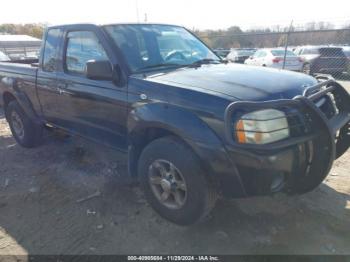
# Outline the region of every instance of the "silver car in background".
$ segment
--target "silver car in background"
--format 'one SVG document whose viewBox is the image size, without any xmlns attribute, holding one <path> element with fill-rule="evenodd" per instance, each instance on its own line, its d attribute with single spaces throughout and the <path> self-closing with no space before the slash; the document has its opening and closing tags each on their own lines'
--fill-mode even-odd
<svg viewBox="0 0 350 262">
<path fill-rule="evenodd" d="M 244 63 L 246 59 L 247 59 L 251 56 L 256 52 L 256 49 L 252 48 L 238 48 L 236 49 L 231 49 L 230 53 L 226 57 L 229 62 L 240 63 Z"/>
<path fill-rule="evenodd" d="M 270 67 L 272 68 L 289 70 L 301 72 L 303 65 L 303 60 L 299 57 L 289 50 L 286 51 L 286 58 L 285 55 L 285 49 L 260 49 L 255 52 L 254 55 L 245 60 L 245 64 L 250 65 Z M 284 56 L 285 58 L 285 64 L 284 61 Z"/>
<path fill-rule="evenodd" d="M 10 59 L 6 54 L 1 51 L 0 52 L 0 62 L 5 62 L 10 61 Z"/>
<path fill-rule="evenodd" d="M 325 74 L 332 74 L 335 78 L 343 74 L 347 69 L 348 60 L 345 53 L 341 47 L 329 46 L 302 46 L 295 49 L 294 53 L 303 59 L 304 63 L 302 71 L 307 74 L 313 75 L 318 73 Z"/>
</svg>

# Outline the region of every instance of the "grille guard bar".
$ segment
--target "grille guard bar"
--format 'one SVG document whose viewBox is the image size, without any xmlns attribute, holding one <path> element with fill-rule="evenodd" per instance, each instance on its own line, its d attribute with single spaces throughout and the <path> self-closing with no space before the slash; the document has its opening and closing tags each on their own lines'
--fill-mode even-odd
<svg viewBox="0 0 350 262">
<path fill-rule="evenodd" d="M 332 79 L 326 79 L 326 80 L 306 89 L 303 94 L 292 99 L 285 99 L 262 102 L 248 102 L 240 101 L 231 103 L 226 109 L 225 114 L 225 118 L 227 146 L 228 150 L 237 154 L 245 154 L 262 161 L 261 156 L 276 155 L 290 149 L 293 153 L 293 167 L 286 182 L 286 192 L 292 193 L 305 193 L 310 191 L 317 187 L 325 178 L 328 174 L 333 164 L 333 161 L 347 151 L 350 145 L 350 96 L 344 88 Z M 304 123 L 311 126 L 308 132 L 276 142 L 269 144 L 260 145 L 250 144 L 240 144 L 235 141 L 234 136 L 234 123 L 239 114 L 269 108 L 274 108 L 278 109 L 291 108 L 298 112 L 298 115 L 307 120 Z M 333 95 L 339 112 L 330 118 L 327 117 L 315 103 L 323 96 L 330 93 Z M 305 164 L 300 165 L 299 162 L 301 153 L 300 148 L 304 148 L 309 152 L 305 156 Z"/>
<path fill-rule="evenodd" d="M 291 138 L 277 142 L 262 145 L 248 144 L 240 144 L 235 141 L 233 137 L 233 115 L 238 111 L 243 108 L 249 112 L 259 110 L 271 108 L 291 107 L 297 109 L 303 107 L 308 111 L 311 111 L 316 118 L 316 121 L 322 122 L 322 125 L 327 129 L 331 139 L 335 139 L 337 132 L 347 125 L 350 121 L 350 95 L 344 88 L 333 79 L 322 75 L 317 77 L 317 80 L 326 79 L 304 90 L 303 95 L 297 96 L 292 99 L 282 99 L 262 102 L 238 101 L 229 104 L 225 111 L 225 130 L 227 143 L 231 146 L 248 149 L 277 149 L 304 142 L 312 139 L 313 135 Z M 339 113 L 329 120 L 315 104 L 315 101 L 330 92 L 335 97 L 337 109 L 339 109 Z M 350 141 L 346 142 L 350 144 Z"/>
</svg>

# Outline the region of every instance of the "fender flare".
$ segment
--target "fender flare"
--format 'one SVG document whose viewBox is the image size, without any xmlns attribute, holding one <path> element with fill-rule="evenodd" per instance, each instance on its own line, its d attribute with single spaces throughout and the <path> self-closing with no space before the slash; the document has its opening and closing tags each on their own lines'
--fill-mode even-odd
<svg viewBox="0 0 350 262">
<path fill-rule="evenodd" d="M 166 130 L 176 135 L 185 140 L 190 140 L 196 142 L 204 143 L 218 146 L 222 146 L 222 142 L 214 132 L 202 119 L 192 112 L 183 108 L 163 103 L 154 103 L 141 106 L 136 108 L 129 113 L 128 120 L 128 124 L 129 138 L 134 132 L 149 128 L 158 128 Z"/>
<path fill-rule="evenodd" d="M 159 102 L 146 104 L 136 107 L 129 113 L 127 122 L 128 134 L 128 143 L 129 147 L 128 154 L 129 155 L 128 160 L 129 172 L 133 177 L 137 176 L 137 166 L 136 164 L 143 149 L 150 141 L 143 141 L 142 137 L 148 130 L 155 129 L 163 130 L 178 137 L 186 143 L 199 157 L 201 162 L 204 158 L 198 144 L 212 144 L 214 148 L 222 148 L 222 144 L 218 137 L 214 133 L 207 124 L 196 115 L 190 111 L 180 107 Z M 148 140 L 146 137 L 144 140 Z"/>
<path fill-rule="evenodd" d="M 4 98 L 6 94 L 9 94 L 13 96 L 27 115 L 29 118 L 37 123 L 40 123 L 40 119 L 36 113 L 30 100 L 26 94 L 22 91 L 18 87 L 16 79 L 12 79 L 4 80 L 3 78 L 2 83 L 7 87 L 2 94 L 1 98 L 5 109 L 5 103 Z"/>
</svg>

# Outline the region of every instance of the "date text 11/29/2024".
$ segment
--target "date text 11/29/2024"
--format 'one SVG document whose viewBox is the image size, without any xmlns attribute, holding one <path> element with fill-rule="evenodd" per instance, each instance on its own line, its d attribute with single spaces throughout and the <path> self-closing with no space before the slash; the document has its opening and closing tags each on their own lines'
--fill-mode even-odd
<svg viewBox="0 0 350 262">
<path fill-rule="evenodd" d="M 205 255 L 191 256 L 187 256 L 175 255 L 171 256 L 167 255 L 168 256 L 128 256 L 127 259 L 129 261 L 191 261 L 221 261 L 219 257 L 217 256 Z"/>
</svg>

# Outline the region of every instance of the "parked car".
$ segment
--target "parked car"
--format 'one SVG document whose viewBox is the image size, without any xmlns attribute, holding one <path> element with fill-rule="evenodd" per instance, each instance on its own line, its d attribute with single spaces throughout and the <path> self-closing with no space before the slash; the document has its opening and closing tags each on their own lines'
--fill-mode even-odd
<svg viewBox="0 0 350 262">
<path fill-rule="evenodd" d="M 349 60 L 350 58 L 350 46 L 343 46 L 342 48 L 344 53 Z"/>
<path fill-rule="evenodd" d="M 340 84 L 331 79 L 320 83 L 311 76 L 290 72 L 223 62 L 218 56 L 190 32 L 179 26 L 152 24 L 119 24 L 100 26 L 80 24 L 49 27 L 44 35 L 39 65 L 33 64 L 0 63 L 0 102 L 13 135 L 19 144 L 28 148 L 39 146 L 42 142 L 44 128 L 58 128 L 119 150 L 125 157 L 130 177 L 139 180 L 149 203 L 161 216 L 177 224 L 189 225 L 204 217 L 213 208 L 218 197 L 237 198 L 278 193 L 301 194 L 313 190 L 325 179 L 335 159 L 343 154 L 350 146 L 350 96 Z M 165 48 L 160 45 L 164 36 L 167 40 L 171 34 L 174 48 L 164 53 Z"/>
<path fill-rule="evenodd" d="M 294 51 L 296 55 L 300 56 L 304 61 L 303 67 L 302 71 L 307 74 L 312 75 L 317 73 L 330 74 L 337 76 L 341 75 L 345 71 L 347 70 L 347 66 L 348 60 L 341 47 L 312 46 L 302 46 L 304 47 L 299 47 Z"/>
<path fill-rule="evenodd" d="M 231 62 L 240 63 L 244 63 L 246 59 L 247 59 L 251 56 L 256 52 L 256 49 L 250 48 L 242 48 L 238 49 L 232 49 L 228 55 L 227 56 L 227 60 Z"/>
<path fill-rule="evenodd" d="M 4 53 L 0 51 L 0 62 L 10 61 L 10 58 Z"/>
<path fill-rule="evenodd" d="M 299 57 L 295 55 L 292 51 L 283 49 L 261 49 L 253 53 L 255 54 L 245 61 L 245 64 L 259 66 L 269 67 L 281 69 L 285 69 L 295 71 L 302 71 L 303 61 Z M 286 62 L 284 63 L 285 52 L 286 52 Z"/>
<path fill-rule="evenodd" d="M 350 73 L 350 46 L 344 46 L 343 49 L 344 54 L 345 54 L 348 59 L 347 68 L 347 72 Z"/>
<path fill-rule="evenodd" d="M 226 59 L 227 56 L 230 52 L 230 50 L 224 49 L 215 49 L 214 51 L 216 55 L 217 55 L 223 59 Z"/>
</svg>

